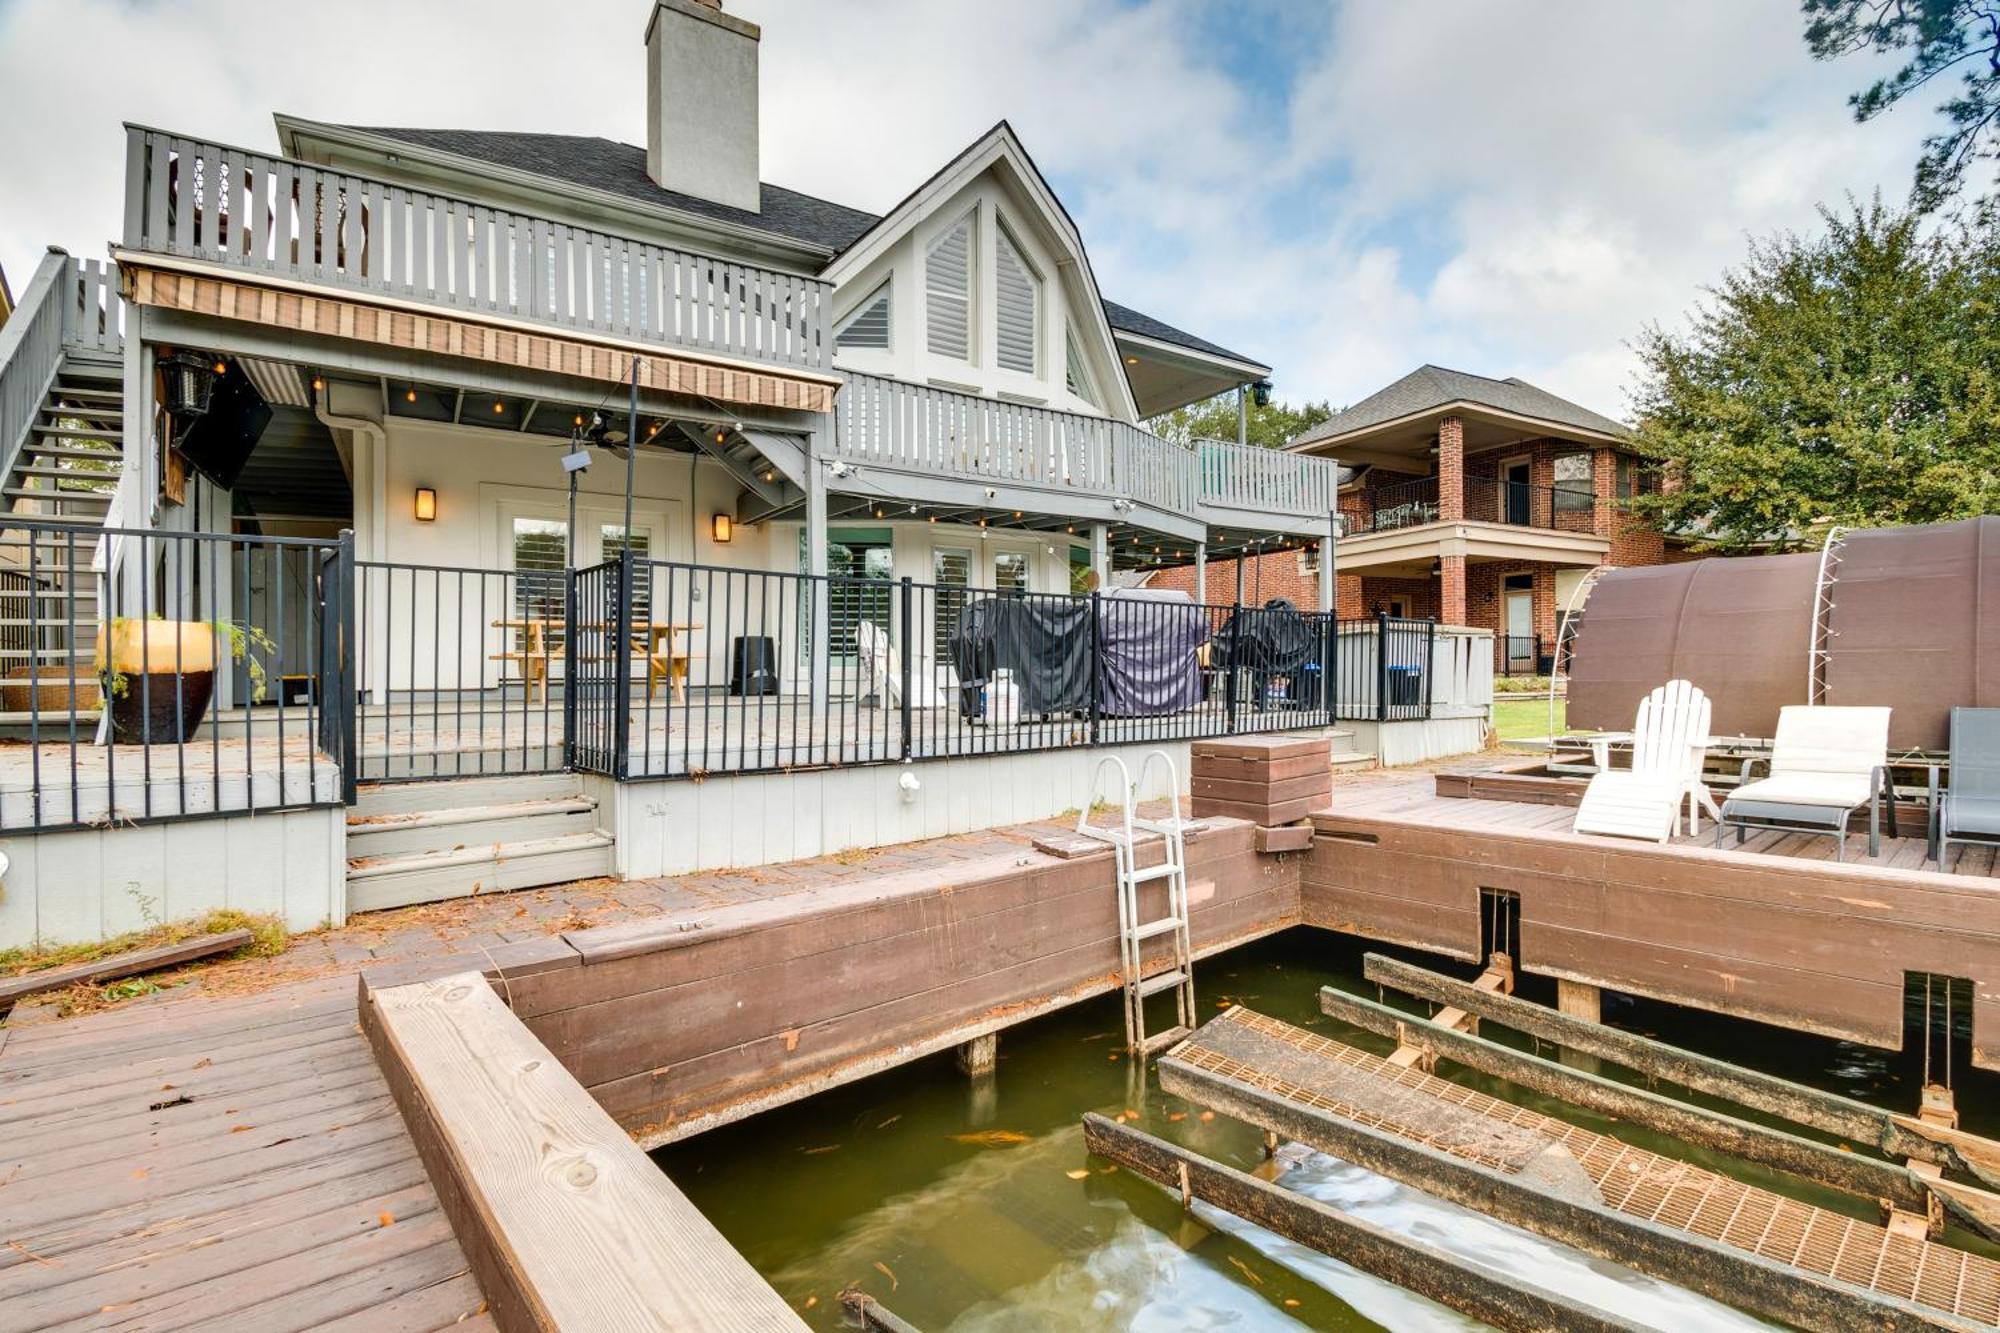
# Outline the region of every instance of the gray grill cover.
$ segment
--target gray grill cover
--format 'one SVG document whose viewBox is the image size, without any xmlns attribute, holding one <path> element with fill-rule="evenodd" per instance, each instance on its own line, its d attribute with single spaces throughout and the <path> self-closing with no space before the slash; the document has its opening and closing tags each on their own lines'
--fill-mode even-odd
<svg viewBox="0 0 2000 1333">
<path fill-rule="evenodd" d="M 1023 714 L 1034 715 L 1085 712 L 1089 707 L 1091 681 L 1090 604 L 1086 598 L 1027 594 L 982 597 L 964 607 L 949 644 L 961 682 L 985 681 L 996 668 L 1010 671 Z M 1132 588 L 1104 595 L 1099 606 L 1103 642 L 1097 690 L 1101 711 L 1106 716 L 1148 716 L 1180 712 L 1199 704 L 1201 687 L 1197 650 L 1208 638 L 1205 611 L 1179 592 Z"/>
<path fill-rule="evenodd" d="M 1198 651 L 1209 639 L 1207 612 L 1180 591 L 1137 588 L 1117 590 L 1101 599 L 1100 626 L 1103 640 L 1099 695 L 1102 712 L 1108 716 L 1149 716 L 1176 713 L 1195 707 L 1202 697 Z"/>
</svg>

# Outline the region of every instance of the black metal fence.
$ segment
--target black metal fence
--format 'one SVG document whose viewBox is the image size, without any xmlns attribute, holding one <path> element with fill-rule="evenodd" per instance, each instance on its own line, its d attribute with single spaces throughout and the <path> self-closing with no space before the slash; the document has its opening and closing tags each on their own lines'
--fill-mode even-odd
<svg viewBox="0 0 2000 1333">
<path fill-rule="evenodd" d="M 351 545 L 338 541 L 92 527 L 9 516 L 0 538 L 0 617 L 6 629 L 0 700 L 8 742 L 0 745 L 0 829 L 39 831 L 343 804 L 352 773 L 341 725 L 346 694 L 328 691 L 329 673 L 342 671 L 348 634 L 337 589 L 352 560 Z"/>
<path fill-rule="evenodd" d="M 1503 635 L 1495 635 L 1495 671 L 1502 676 L 1535 676 L 1548 674 L 1552 663 L 1545 655 L 1545 642 L 1540 635 Z"/>
</svg>

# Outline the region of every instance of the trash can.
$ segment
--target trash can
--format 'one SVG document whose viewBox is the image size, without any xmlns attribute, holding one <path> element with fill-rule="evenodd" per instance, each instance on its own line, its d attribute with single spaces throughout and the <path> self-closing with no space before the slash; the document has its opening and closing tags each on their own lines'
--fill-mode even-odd
<svg viewBox="0 0 2000 1333">
<path fill-rule="evenodd" d="M 729 694 L 736 697 L 775 695 L 780 690 L 773 638 L 766 636 L 736 636 L 731 643 Z"/>
<path fill-rule="evenodd" d="M 1423 702 L 1422 687 L 1422 668 L 1415 665 L 1392 665 L 1386 669 L 1389 704 L 1399 706 L 1414 706 Z"/>
</svg>

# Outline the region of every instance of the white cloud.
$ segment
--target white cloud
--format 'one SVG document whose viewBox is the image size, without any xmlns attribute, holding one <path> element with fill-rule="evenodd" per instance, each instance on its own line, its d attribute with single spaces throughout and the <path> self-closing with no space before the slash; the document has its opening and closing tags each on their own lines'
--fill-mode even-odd
<svg viewBox="0 0 2000 1333">
<path fill-rule="evenodd" d="M 997 119 L 1011 120 L 1081 222 L 1106 294 L 1274 364 L 1283 395 L 1350 401 L 1425 360 L 1528 378 L 1608 411 L 1623 411 L 1630 339 L 1649 319 L 1675 320 L 1756 232 L 1813 226 L 1813 205 L 1876 188 L 1900 196 L 1923 122 L 1902 111 L 1866 128 L 1849 123 L 1843 97 L 1868 71 L 1808 59 L 1792 0 L 1689 0 L 1669 6 L 1570 0 L 1329 2 L 1322 18 L 1287 7 L 1283 48 L 1259 54 L 1256 78 L 1290 94 L 1281 112 L 1230 77 L 1202 37 L 1236 0 L 1013 0 L 727 0 L 764 28 L 762 82 L 765 177 L 863 207 L 886 208 Z M 351 122 L 555 130 L 644 142 L 643 0 L 571 0 L 552 25 L 547 0 L 488 0 L 475 11 L 440 0 L 349 0 L 337 7 L 271 3 L 248 13 L 239 0 L 0 0 L 0 259 L 18 285 L 48 241 L 96 255 L 119 226 L 123 118 L 268 148 L 273 110 Z"/>
</svg>

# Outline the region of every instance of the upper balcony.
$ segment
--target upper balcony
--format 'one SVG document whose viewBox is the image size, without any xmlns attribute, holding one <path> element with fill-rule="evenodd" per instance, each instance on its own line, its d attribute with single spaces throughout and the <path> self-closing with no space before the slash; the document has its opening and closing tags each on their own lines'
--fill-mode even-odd
<svg viewBox="0 0 2000 1333">
<path fill-rule="evenodd" d="M 1545 560 L 1561 563 L 1593 563 L 1609 549 L 1608 529 L 1600 520 L 1612 507 L 1585 485 L 1542 486 L 1492 477 L 1463 477 L 1459 514 L 1447 521 L 1437 476 L 1354 490 L 1339 497 L 1348 539 L 1341 548 L 1343 567 L 1352 569 L 1434 557 L 1445 542 L 1459 543 L 1463 555 Z"/>
<path fill-rule="evenodd" d="M 830 390 L 830 287 L 819 279 L 725 260 L 261 153 L 129 126 L 123 258 L 280 291 L 325 289 L 368 305 L 454 316 L 469 325 L 545 333 L 628 352 L 653 348 L 721 366 L 799 374 L 823 383 L 813 402 L 771 402 L 823 411 Z M 570 368 L 554 348 L 541 369 Z M 683 391 L 734 397 L 689 384 Z M 663 378 L 652 386 L 673 391 L 677 383 Z"/>
<path fill-rule="evenodd" d="M 1194 541 L 1207 540 L 1210 526 L 1313 535 L 1324 532 L 1335 499 L 1337 469 L 1332 461 L 1260 448 L 1205 441 L 1191 447 L 1160 438 L 1136 425 L 1104 417 L 1065 412 L 849 371 L 837 402 L 836 455 L 859 466 L 898 472 L 901 493 L 916 499 L 949 501 L 951 489 L 972 482 L 986 489 L 988 506 L 1001 509 L 1024 507 L 1087 519 L 1138 524 Z"/>
</svg>

